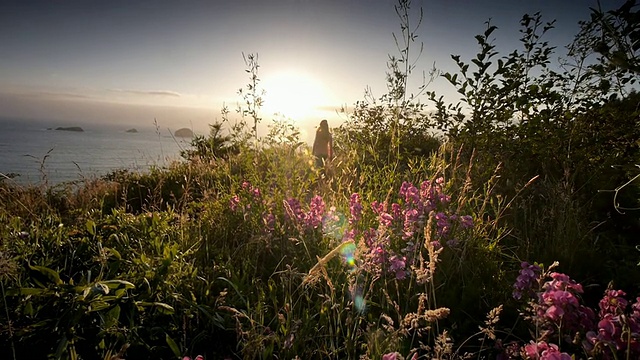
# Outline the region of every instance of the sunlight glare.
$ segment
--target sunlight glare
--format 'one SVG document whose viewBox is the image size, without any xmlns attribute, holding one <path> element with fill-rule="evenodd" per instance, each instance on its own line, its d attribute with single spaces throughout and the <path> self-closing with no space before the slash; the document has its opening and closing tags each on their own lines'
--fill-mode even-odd
<svg viewBox="0 0 640 360">
<path fill-rule="evenodd" d="M 262 85 L 265 91 L 264 102 L 264 111 L 270 114 L 279 114 L 297 121 L 304 120 L 312 116 L 319 111 L 322 106 L 327 104 L 327 94 L 321 82 L 304 72 L 290 71 L 275 74 L 264 79 Z"/>
</svg>

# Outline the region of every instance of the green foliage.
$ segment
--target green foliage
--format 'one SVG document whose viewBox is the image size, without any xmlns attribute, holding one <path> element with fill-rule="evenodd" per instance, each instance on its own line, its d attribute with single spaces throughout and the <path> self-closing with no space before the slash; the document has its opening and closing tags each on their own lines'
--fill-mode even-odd
<svg viewBox="0 0 640 360">
<path fill-rule="evenodd" d="M 540 14 L 524 16 L 521 21 L 521 49 L 500 57 L 491 37 L 497 28 L 488 23 L 485 32 L 475 37 L 481 50 L 468 64 L 458 56 L 452 56 L 460 72 L 442 74 L 461 94 L 462 103 L 455 106 L 448 105 L 433 92 L 428 93 L 437 109 L 434 119 L 438 127 L 446 132 L 454 143 L 467 149 L 464 158 L 478 162 L 479 178 L 487 180 L 493 175 L 488 171 L 498 164 L 502 166 L 501 179 L 496 192 L 506 198 L 515 198 L 503 219 L 506 226 L 513 229 L 509 242 L 518 257 L 549 262 L 559 259 L 568 272 L 576 271 L 591 281 L 606 282 L 617 270 L 613 262 L 607 265 L 607 271 L 591 271 L 588 259 L 594 259 L 595 253 L 614 252 L 627 263 L 634 253 L 617 253 L 633 242 L 631 233 L 639 230 L 636 219 L 612 215 L 611 198 L 600 192 L 626 182 L 635 163 L 639 161 L 637 112 L 638 96 L 624 87 L 603 86 L 602 82 L 618 75 L 619 84 L 627 86 L 635 82 L 636 75 L 628 69 L 605 68 L 603 63 L 584 66 L 586 55 L 576 58 L 576 49 L 587 41 L 593 41 L 593 34 L 585 25 L 575 41 L 572 52 L 574 64 L 567 60 L 559 64 L 552 64 L 553 47 L 543 40 L 545 34 L 553 29 L 553 22 L 544 24 Z M 619 21 L 619 16 L 630 22 L 629 5 L 604 17 L 595 10 L 592 21 L 610 22 Z M 617 33 L 603 39 L 613 42 L 629 36 L 634 24 L 623 27 L 615 26 Z M 625 203 L 636 203 L 637 187 L 627 188 Z M 520 194 L 520 189 L 533 178 L 537 179 Z"/>
<path fill-rule="evenodd" d="M 390 55 L 387 64 L 388 71 L 386 77 L 388 92 L 376 99 L 368 90 L 364 100 L 356 103 L 346 122 L 337 129 L 335 137 L 338 150 L 346 153 L 355 152 L 364 159 L 362 164 L 383 168 L 386 164 L 392 164 L 396 167 L 406 163 L 411 157 L 427 157 L 436 151 L 440 144 L 440 140 L 430 127 L 425 105 L 421 103 L 418 98 L 438 72 L 431 69 L 429 81 L 424 80 L 415 93 L 409 93 L 408 84 L 409 77 L 414 70 L 423 50 L 424 45 L 420 44 L 420 49 L 416 55 L 411 52 L 418 37 L 416 33 L 421 24 L 423 16 L 422 7 L 416 15 L 410 0 L 402 0 L 394 7 L 400 22 L 401 35 L 393 34 L 398 51 L 398 57 Z"/>
</svg>

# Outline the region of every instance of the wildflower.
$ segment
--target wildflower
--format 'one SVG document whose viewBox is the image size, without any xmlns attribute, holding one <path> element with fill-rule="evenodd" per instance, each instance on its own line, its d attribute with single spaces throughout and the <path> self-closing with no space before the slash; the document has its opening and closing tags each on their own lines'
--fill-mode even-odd
<svg viewBox="0 0 640 360">
<path fill-rule="evenodd" d="M 611 314 L 616 315 L 620 314 L 624 312 L 628 304 L 627 300 L 622 297 L 626 295 L 625 291 L 609 289 L 605 291 L 604 297 L 600 300 L 599 305 L 600 310 L 598 314 L 602 317 L 607 314 Z"/>
<path fill-rule="evenodd" d="M 401 280 L 405 278 L 407 274 L 405 270 L 406 262 L 406 257 L 402 257 L 397 255 L 395 255 L 390 258 L 390 264 L 389 271 L 393 273 L 395 273 L 396 279 Z"/>
<path fill-rule="evenodd" d="M 600 318 L 597 324 L 597 330 L 587 332 L 586 338 L 583 342 L 584 349 L 589 353 L 598 352 L 602 352 L 602 357 L 606 359 L 615 358 L 619 352 L 623 352 L 632 358 L 638 358 L 640 354 L 640 344 L 638 340 L 640 337 L 640 325 L 638 321 L 638 299 L 631 306 L 632 313 L 628 315 L 625 312 L 628 302 L 623 296 L 626 295 L 623 291 L 610 289 L 607 289 L 599 303 L 600 310 L 599 313 Z"/>
<path fill-rule="evenodd" d="M 288 218 L 291 220 L 297 221 L 301 221 L 305 219 L 304 213 L 301 208 L 300 202 L 296 199 L 294 198 L 290 198 L 285 201 L 285 209 L 287 209 L 286 213 Z"/>
<path fill-rule="evenodd" d="M 387 207 L 388 207 L 386 202 L 384 203 L 379 203 L 378 201 L 374 201 L 371 203 L 371 207 L 375 214 L 380 214 L 387 211 Z"/>
<path fill-rule="evenodd" d="M 415 209 L 410 209 L 405 211 L 404 216 L 404 226 L 403 241 L 413 236 L 417 226 L 416 226 L 419 219 L 419 212 Z"/>
<path fill-rule="evenodd" d="M 446 215 L 442 212 L 438 212 L 435 216 L 437 228 L 437 233 L 442 236 L 446 236 L 448 233 L 450 229 L 450 223 Z"/>
<path fill-rule="evenodd" d="M 394 353 L 389 353 L 385 354 L 382 356 L 382 360 L 398 360 L 402 358 L 398 352 L 392 352 Z"/>
<path fill-rule="evenodd" d="M 451 197 L 449 195 L 443 194 L 439 194 L 438 197 L 438 201 L 442 204 L 444 205 L 448 205 L 451 201 Z"/>
<path fill-rule="evenodd" d="M 420 202 L 420 193 L 418 189 L 414 185 L 406 181 L 402 183 L 400 190 L 399 195 L 403 197 L 406 204 L 416 204 Z"/>
<path fill-rule="evenodd" d="M 238 195 L 234 195 L 230 200 L 230 207 L 231 211 L 236 211 L 238 204 L 239 206 L 240 200 L 240 199 Z"/>
<path fill-rule="evenodd" d="M 321 196 L 317 195 L 312 198 L 310 205 L 310 209 L 306 217 L 306 224 L 307 228 L 318 228 L 322 223 L 322 219 L 324 212 L 325 208 L 325 204 Z"/>
<path fill-rule="evenodd" d="M 464 215 L 460 217 L 460 222 L 463 228 L 472 228 L 473 226 L 473 220 L 471 216 L 467 215 Z"/>
<path fill-rule="evenodd" d="M 363 207 L 360 201 L 360 195 L 357 193 L 353 193 L 350 198 L 350 205 L 349 205 L 351 216 L 349 220 L 349 224 L 353 224 L 357 222 L 361 219 L 362 215 Z"/>
<path fill-rule="evenodd" d="M 570 355 L 566 353 L 560 352 L 558 346 L 554 344 L 547 344 L 546 342 L 542 341 L 535 343 L 532 340 L 529 345 L 525 345 L 524 350 L 527 359 L 534 360 L 570 360 L 572 359 Z"/>
<path fill-rule="evenodd" d="M 275 216 L 273 213 L 269 212 L 263 216 L 263 222 L 265 226 L 266 231 L 269 232 L 273 232 L 275 229 Z"/>
<path fill-rule="evenodd" d="M 402 217 L 402 210 L 401 205 L 397 203 L 393 203 L 391 206 L 391 214 L 394 219 L 398 219 Z"/>
<path fill-rule="evenodd" d="M 568 334 L 574 331 L 583 331 L 593 328 L 593 324 L 594 314 L 593 310 L 584 306 L 579 303 L 577 296 L 583 292 L 582 286 L 571 279 L 567 275 L 558 273 L 551 273 L 552 280 L 545 282 L 543 286 L 544 291 L 538 295 L 538 303 L 535 310 L 539 321 L 541 322 L 541 327 L 546 329 L 550 334 L 560 327 L 563 329 L 563 333 Z"/>
<path fill-rule="evenodd" d="M 355 230 L 352 229 L 345 232 L 343 238 L 342 237 L 342 242 L 345 242 L 350 241 L 355 239 Z"/>
<path fill-rule="evenodd" d="M 527 262 L 521 262 L 521 268 L 519 275 L 516 280 L 516 283 L 513 285 L 514 289 L 512 296 L 517 300 L 520 300 L 525 293 L 529 297 L 533 295 L 532 285 L 536 282 L 541 270 L 540 267 L 534 264 L 530 264 Z"/>
<path fill-rule="evenodd" d="M 385 212 L 382 212 L 379 217 L 380 224 L 386 227 L 390 227 L 392 225 L 393 217 L 393 216 Z"/>
</svg>

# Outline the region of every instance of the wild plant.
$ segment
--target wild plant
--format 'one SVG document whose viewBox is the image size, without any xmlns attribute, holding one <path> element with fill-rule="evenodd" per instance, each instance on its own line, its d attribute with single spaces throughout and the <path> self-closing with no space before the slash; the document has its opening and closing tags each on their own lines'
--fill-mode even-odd
<svg viewBox="0 0 640 360">
<path fill-rule="evenodd" d="M 640 297 L 631 305 L 624 297 L 626 293 L 620 290 L 616 290 L 610 285 L 605 291 L 596 311 L 582 304 L 583 287 L 568 276 L 554 271 L 558 264 L 554 263 L 545 269 L 542 265 L 523 262 L 519 275 L 514 286 L 514 298 L 525 304 L 523 316 L 531 325 L 531 334 L 532 340 L 521 348 L 520 353 L 512 351 L 522 346 L 511 342 L 510 351 L 503 352 L 505 358 L 517 358 L 521 355 L 525 359 L 550 359 L 554 358 L 569 359 L 582 353 L 589 358 L 616 359 L 623 358 L 627 359 L 636 358 L 640 351 L 640 314 L 638 310 Z"/>
</svg>

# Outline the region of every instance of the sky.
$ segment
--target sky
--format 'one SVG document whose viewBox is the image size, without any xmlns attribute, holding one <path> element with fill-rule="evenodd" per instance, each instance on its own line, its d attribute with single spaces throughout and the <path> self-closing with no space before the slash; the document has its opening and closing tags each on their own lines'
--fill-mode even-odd
<svg viewBox="0 0 640 360">
<path fill-rule="evenodd" d="M 243 56 L 257 53 L 259 87 L 265 91 L 264 106 L 259 110 L 265 124 L 274 118 L 290 118 L 302 131 L 303 139 L 309 141 L 320 119 L 328 119 L 331 127 L 336 126 L 346 117 L 336 111 L 363 99 L 368 87 L 376 98 L 386 92 L 385 77 L 389 55 L 399 55 L 392 34 L 400 35 L 400 23 L 392 0 L 194 0 L 179 1 L 157 0 L 0 0 L 0 118 L 53 120 L 71 125 L 102 124 L 152 126 L 155 121 L 168 128 L 188 127 L 205 134 L 208 124 L 221 119 L 220 109 L 226 104 L 232 120 L 240 117 L 234 111 L 242 98 L 236 93 L 250 82 Z M 545 21 L 556 20 L 556 27 L 548 34 L 550 43 L 561 48 L 569 43 L 578 31 L 578 21 L 588 19 L 590 7 L 598 6 L 596 0 L 412 0 L 412 21 L 416 21 L 421 7 L 425 16 L 416 33 L 418 37 L 410 51 L 415 55 L 423 42 L 424 48 L 411 79 L 410 91 L 419 85 L 423 73 L 433 66 L 444 71 L 455 71 L 450 55 L 457 54 L 468 60 L 477 52 L 474 36 L 485 30 L 487 20 L 497 27 L 495 44 L 507 54 L 517 48 L 519 21 L 525 13 L 541 12 Z M 428 88 L 455 100 L 455 91 L 439 79 Z M 600 0 L 603 9 L 619 7 L 625 0 Z"/>
</svg>

